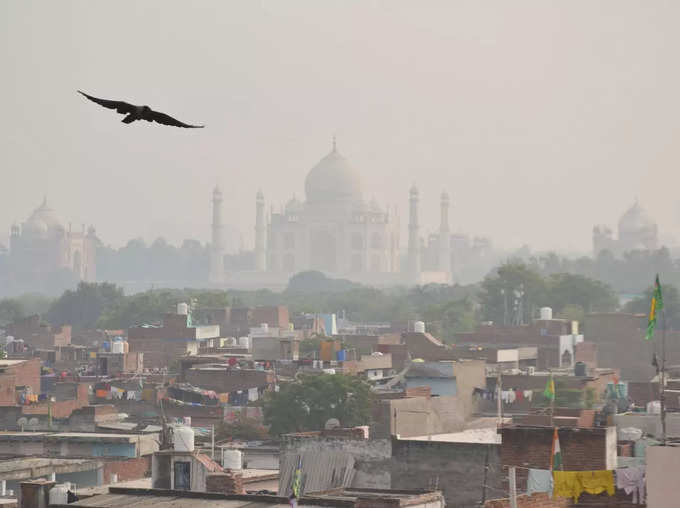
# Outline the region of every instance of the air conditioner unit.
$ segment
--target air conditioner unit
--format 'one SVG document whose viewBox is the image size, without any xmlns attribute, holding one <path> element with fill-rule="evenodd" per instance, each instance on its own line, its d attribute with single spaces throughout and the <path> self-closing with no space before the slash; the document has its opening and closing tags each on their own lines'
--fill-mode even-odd
<svg viewBox="0 0 680 508">
<path fill-rule="evenodd" d="M 535 373 L 535 367 L 533 366 L 529 366 L 528 369 L 528 375 L 534 375 Z"/>
</svg>

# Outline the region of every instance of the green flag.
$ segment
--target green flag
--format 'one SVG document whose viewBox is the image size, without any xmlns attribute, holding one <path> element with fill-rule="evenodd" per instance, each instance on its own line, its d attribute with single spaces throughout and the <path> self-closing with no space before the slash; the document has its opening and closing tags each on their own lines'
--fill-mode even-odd
<svg viewBox="0 0 680 508">
<path fill-rule="evenodd" d="M 653 338 L 656 326 L 657 318 L 657 311 L 663 309 L 663 296 L 658 274 L 657 274 L 650 306 L 650 309 L 648 323 L 645 339 L 650 340 Z"/>
<path fill-rule="evenodd" d="M 543 394 L 547 399 L 552 400 L 555 398 L 555 384 L 552 376 L 552 374 L 547 382 L 545 390 L 544 390 Z"/>
</svg>

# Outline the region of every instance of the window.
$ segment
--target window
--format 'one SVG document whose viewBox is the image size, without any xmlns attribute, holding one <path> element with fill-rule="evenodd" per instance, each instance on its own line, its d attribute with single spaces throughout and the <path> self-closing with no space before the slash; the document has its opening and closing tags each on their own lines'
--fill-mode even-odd
<svg viewBox="0 0 680 508">
<path fill-rule="evenodd" d="M 288 232 L 284 233 L 284 249 L 289 250 L 291 250 L 295 248 L 295 236 L 293 232 Z"/>
<path fill-rule="evenodd" d="M 285 254 L 283 258 L 283 271 L 288 272 L 293 272 L 295 269 L 295 263 L 294 256 L 291 254 Z"/>
<path fill-rule="evenodd" d="M 360 254 L 355 254 L 352 256 L 351 263 L 351 271 L 354 272 L 361 272 L 363 268 L 362 257 Z"/>
<path fill-rule="evenodd" d="M 373 255 L 371 258 L 371 271 L 374 272 L 379 272 L 380 270 L 380 257 L 377 255 Z"/>
<path fill-rule="evenodd" d="M 382 249 L 383 247 L 383 235 L 377 232 L 374 232 L 371 237 L 371 248 L 376 249 Z"/>
<path fill-rule="evenodd" d="M 351 246 L 353 250 L 362 250 L 364 244 L 363 237 L 361 233 L 352 233 L 351 240 Z"/>
</svg>

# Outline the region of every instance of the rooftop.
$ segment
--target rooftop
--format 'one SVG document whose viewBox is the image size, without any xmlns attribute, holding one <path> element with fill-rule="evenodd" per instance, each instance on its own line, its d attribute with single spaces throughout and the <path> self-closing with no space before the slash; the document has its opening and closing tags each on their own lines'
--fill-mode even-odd
<svg viewBox="0 0 680 508">
<path fill-rule="evenodd" d="M 151 506 L 155 508 L 204 508 L 212 507 L 227 508 L 290 507 L 287 497 L 267 495 L 228 495 L 217 493 L 132 488 L 110 487 L 108 493 L 89 497 L 67 505 L 49 505 L 57 508 L 78 506 L 93 507 L 116 507 L 121 506 L 147 508 Z M 425 504 L 443 500 L 441 492 L 437 491 L 419 490 L 352 489 L 351 489 L 340 489 L 332 491 L 314 493 L 299 500 L 298 505 L 354 507 L 358 500 L 369 503 L 373 501 L 383 502 L 387 500 L 395 501 L 399 504 Z"/>
<path fill-rule="evenodd" d="M 0 461 L 0 480 L 22 480 L 50 474 L 54 472 L 60 474 L 95 470 L 101 467 L 102 463 L 96 460 L 82 459 L 73 459 L 39 458 L 32 457 L 30 458 L 17 458 Z"/>
<path fill-rule="evenodd" d="M 0 368 L 4 367 L 8 367 L 23 363 L 24 362 L 29 361 L 25 359 L 14 360 L 8 359 L 3 359 L 1 360 L 0 361 Z"/>
</svg>

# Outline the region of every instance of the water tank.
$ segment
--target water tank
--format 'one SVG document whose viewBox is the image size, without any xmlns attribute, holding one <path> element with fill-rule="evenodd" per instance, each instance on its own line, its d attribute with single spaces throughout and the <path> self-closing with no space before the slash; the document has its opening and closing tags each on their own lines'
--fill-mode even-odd
<svg viewBox="0 0 680 508">
<path fill-rule="evenodd" d="M 113 342 L 112 347 L 112 353 L 117 354 L 123 354 L 124 352 L 124 347 L 123 342 Z"/>
<path fill-rule="evenodd" d="M 422 321 L 416 321 L 414 324 L 414 329 L 415 333 L 425 333 L 425 323 Z"/>
<path fill-rule="evenodd" d="M 248 348 L 249 346 L 249 337 L 245 336 L 246 337 L 239 337 L 238 342 L 239 346 L 242 347 Z"/>
<path fill-rule="evenodd" d="M 242 452 L 238 450 L 229 449 L 225 448 L 222 455 L 222 465 L 224 469 L 237 470 L 242 470 Z"/>
<path fill-rule="evenodd" d="M 64 485 L 58 484 L 53 487 L 49 492 L 49 505 L 63 505 L 68 504 L 68 488 Z"/>
<path fill-rule="evenodd" d="M 129 351 L 129 343 L 126 341 L 124 341 L 123 343 L 122 341 L 124 353 L 128 353 Z"/>
<path fill-rule="evenodd" d="M 552 314 L 552 308 L 548 307 L 544 307 L 540 308 L 540 320 L 551 320 L 553 319 Z"/>
<path fill-rule="evenodd" d="M 183 302 L 177 304 L 177 314 L 180 315 L 188 315 L 188 304 Z"/>
<path fill-rule="evenodd" d="M 574 370 L 574 375 L 578 377 L 585 377 L 586 375 L 586 364 L 583 362 L 581 362 L 580 361 L 575 363 Z"/>
<path fill-rule="evenodd" d="M 173 446 L 175 451 L 192 452 L 194 451 L 194 431 L 190 427 L 183 426 L 174 428 L 173 433 Z"/>
</svg>

